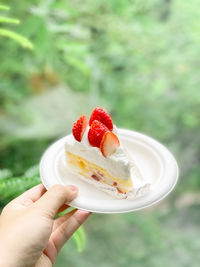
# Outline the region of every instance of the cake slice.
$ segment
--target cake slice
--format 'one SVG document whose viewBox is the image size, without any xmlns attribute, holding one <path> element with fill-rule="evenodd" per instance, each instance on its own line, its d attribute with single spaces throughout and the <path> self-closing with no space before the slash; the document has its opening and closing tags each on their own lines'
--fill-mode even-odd
<svg viewBox="0 0 200 267">
<path fill-rule="evenodd" d="M 89 125 L 87 125 L 87 119 L 85 115 L 82 116 L 74 123 L 72 131 L 73 135 L 68 138 L 65 144 L 65 148 L 68 164 L 71 170 L 80 176 L 85 181 L 91 183 L 92 180 L 97 187 L 102 188 L 102 185 L 108 186 L 108 190 L 116 191 L 121 194 L 125 194 L 133 189 L 133 185 L 131 177 L 131 164 L 117 136 L 117 130 L 113 126 L 112 119 L 106 111 L 99 107 L 97 107 L 92 114 L 89 121 Z"/>
</svg>

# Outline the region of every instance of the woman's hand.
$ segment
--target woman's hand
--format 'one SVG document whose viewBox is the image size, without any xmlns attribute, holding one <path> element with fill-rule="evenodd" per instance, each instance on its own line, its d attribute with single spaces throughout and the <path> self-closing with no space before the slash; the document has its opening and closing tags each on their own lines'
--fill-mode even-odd
<svg viewBox="0 0 200 267">
<path fill-rule="evenodd" d="M 86 220 L 90 213 L 79 210 L 75 210 L 61 217 L 54 219 L 57 213 L 64 210 L 68 207 L 65 203 L 70 203 L 77 195 L 77 188 L 74 186 L 66 186 L 56 185 L 47 191 L 42 184 L 40 184 L 27 191 L 12 201 L 4 208 L 0 217 L 0 267 L 4 266 L 9 267 L 38 266 L 46 267 L 52 266 L 60 250 L 65 243 L 84 221 Z"/>
</svg>

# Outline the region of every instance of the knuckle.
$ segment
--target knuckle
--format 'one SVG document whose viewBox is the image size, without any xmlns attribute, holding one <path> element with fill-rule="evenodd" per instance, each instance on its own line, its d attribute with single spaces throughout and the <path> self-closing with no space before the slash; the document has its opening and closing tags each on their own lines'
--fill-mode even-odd
<svg viewBox="0 0 200 267">
<path fill-rule="evenodd" d="M 65 191 L 64 187 L 61 185 L 57 184 L 53 186 L 52 187 L 50 190 L 62 195 Z"/>
<path fill-rule="evenodd" d="M 70 189 L 64 186 L 57 184 L 52 187 L 52 191 L 53 191 L 57 198 L 64 199 L 67 201 L 71 201 L 72 199 L 72 195 L 73 195 Z"/>
<path fill-rule="evenodd" d="M 66 190 L 67 189 L 63 186 L 61 185 L 56 184 L 58 185 L 55 185 L 52 187 L 52 191 L 51 192 L 54 196 L 59 202 L 63 202 L 67 199 L 68 193 Z"/>
<path fill-rule="evenodd" d="M 70 189 L 65 186 L 57 184 L 53 186 L 52 186 L 47 193 L 46 198 L 46 200 L 51 200 L 51 205 L 55 207 L 59 206 L 58 208 L 65 203 L 69 203 L 73 200 L 74 196 L 74 195 Z M 53 203 L 52 204 L 52 199 L 54 199 Z M 53 210 L 55 209 L 54 207 Z"/>
<path fill-rule="evenodd" d="M 66 226 L 65 228 L 63 224 L 63 227 L 62 224 L 59 230 L 60 230 L 60 233 L 64 238 L 66 241 L 69 237 L 68 230 L 67 231 Z"/>
<path fill-rule="evenodd" d="M 74 218 L 75 224 L 77 228 L 82 224 L 82 222 L 79 218 L 75 217 Z"/>
</svg>

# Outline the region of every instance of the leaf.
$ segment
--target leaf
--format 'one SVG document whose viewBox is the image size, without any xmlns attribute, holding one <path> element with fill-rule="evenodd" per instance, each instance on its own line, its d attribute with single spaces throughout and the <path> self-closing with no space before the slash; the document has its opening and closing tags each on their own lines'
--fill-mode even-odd
<svg viewBox="0 0 200 267">
<path fill-rule="evenodd" d="M 8 169 L 0 169 L 0 180 L 3 179 L 7 178 L 12 177 L 12 172 Z"/>
<path fill-rule="evenodd" d="M 0 36 L 2 36 L 10 38 L 13 40 L 14 40 L 19 43 L 24 47 L 32 50 L 33 48 L 33 44 L 26 38 L 19 34 L 9 30 L 5 29 L 0 29 Z"/>
<path fill-rule="evenodd" d="M 78 252 L 82 252 L 85 248 L 86 239 L 85 234 L 83 227 L 79 227 L 78 229 L 73 235 L 74 240 L 75 240 Z"/>
<path fill-rule="evenodd" d="M 84 60 L 83 60 L 79 58 L 74 55 L 65 55 L 64 58 L 66 62 L 67 63 L 76 69 L 81 72 L 85 75 L 89 75 L 89 67 L 85 64 Z"/>
<path fill-rule="evenodd" d="M 10 7 L 5 5 L 0 5 L 0 10 L 10 10 Z"/>
<path fill-rule="evenodd" d="M 40 183 L 40 178 L 38 177 L 34 177 L 28 178 L 30 177 L 14 177 L 10 178 L 4 178 L 0 180 L 0 203 L 3 199 L 4 203 L 6 200 L 7 202 L 16 197 L 28 189 Z"/>
<path fill-rule="evenodd" d="M 20 20 L 6 17 L 0 16 L 0 23 L 4 23 L 19 24 L 20 22 Z"/>
<path fill-rule="evenodd" d="M 24 176 L 27 177 L 31 178 L 37 176 L 39 176 L 39 168 L 38 164 L 36 165 L 35 165 L 31 167 L 25 172 Z"/>
</svg>

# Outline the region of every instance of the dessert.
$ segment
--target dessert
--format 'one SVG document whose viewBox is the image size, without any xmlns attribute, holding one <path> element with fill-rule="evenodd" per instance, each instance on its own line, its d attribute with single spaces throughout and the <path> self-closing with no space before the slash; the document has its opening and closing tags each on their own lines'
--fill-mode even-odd
<svg viewBox="0 0 200 267">
<path fill-rule="evenodd" d="M 85 181 L 93 184 L 101 189 L 106 189 L 103 191 L 114 192 L 120 195 L 124 195 L 133 190 L 133 184 L 131 176 L 131 168 L 132 166 L 118 137 L 117 129 L 113 124 L 111 117 L 104 109 L 97 107 L 92 113 L 88 124 L 86 115 L 82 115 L 73 125 L 72 134 L 67 140 L 65 144 L 65 149 L 69 168 L 74 172 L 79 175 L 80 178 Z"/>
</svg>

